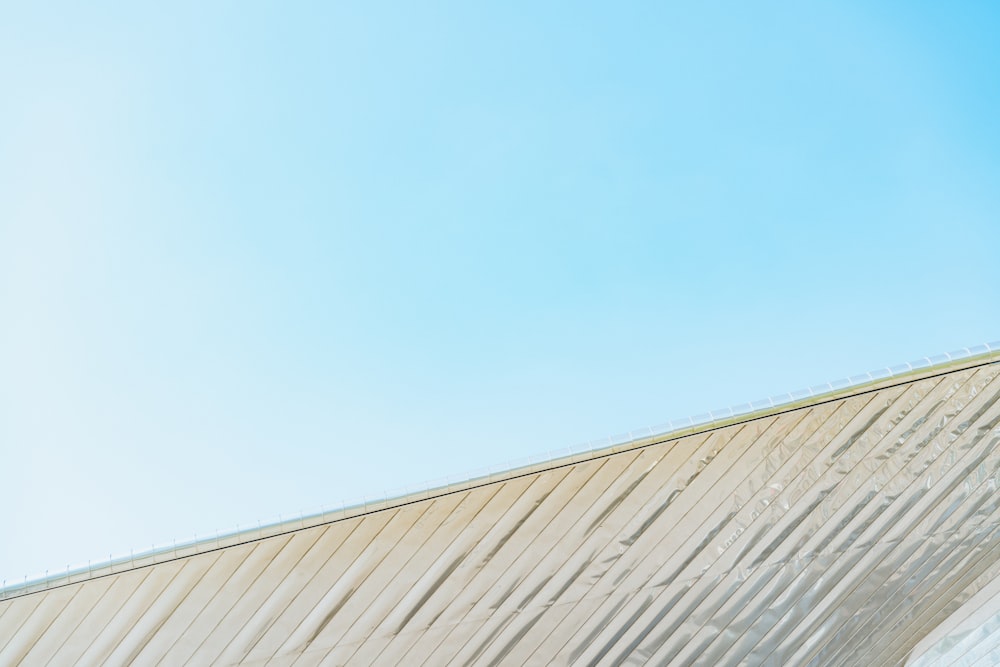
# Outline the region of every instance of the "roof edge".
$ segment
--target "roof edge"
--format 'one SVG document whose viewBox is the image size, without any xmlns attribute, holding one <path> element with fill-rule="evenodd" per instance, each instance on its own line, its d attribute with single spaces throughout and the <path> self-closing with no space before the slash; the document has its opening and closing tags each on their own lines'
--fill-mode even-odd
<svg viewBox="0 0 1000 667">
<path fill-rule="evenodd" d="M 224 533 L 156 547 L 66 569 L 9 583 L 5 579 L 0 587 L 0 601 L 154 565 L 352 518 L 580 462 L 595 459 L 789 411 L 938 375 L 1000 362 L 1000 340 L 882 369 L 769 398 L 729 407 L 571 447 L 557 450 L 513 464 L 509 463 L 426 484 L 416 490 L 405 489 L 330 509 L 301 515 L 297 518 L 257 524 L 255 528 L 240 528 Z"/>
</svg>

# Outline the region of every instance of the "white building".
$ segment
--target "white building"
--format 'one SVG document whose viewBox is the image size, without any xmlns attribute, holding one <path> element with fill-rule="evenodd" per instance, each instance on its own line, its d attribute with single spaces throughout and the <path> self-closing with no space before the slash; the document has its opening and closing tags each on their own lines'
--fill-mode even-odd
<svg viewBox="0 0 1000 667">
<path fill-rule="evenodd" d="M 151 553 L 4 589 L 0 595 L 0 665 L 354 665 L 745 664 L 806 665 L 998 664 L 1000 657 L 1000 514 L 1000 361 L 991 348 L 957 361 L 865 377 L 841 389 L 812 390 L 773 406 L 750 406 L 696 425 L 419 494 Z"/>
</svg>

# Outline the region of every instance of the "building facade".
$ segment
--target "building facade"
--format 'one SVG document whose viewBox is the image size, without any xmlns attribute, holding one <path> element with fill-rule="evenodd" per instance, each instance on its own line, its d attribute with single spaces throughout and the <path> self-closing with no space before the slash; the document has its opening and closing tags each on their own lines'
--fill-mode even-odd
<svg viewBox="0 0 1000 667">
<path fill-rule="evenodd" d="M 697 425 L 381 503 L 227 536 L 4 589 L 0 605 L 0 664 L 51 665 L 513 665 L 736 664 L 805 665 L 998 664 L 1000 616 L 1000 363 L 989 353 L 833 390 Z"/>
</svg>

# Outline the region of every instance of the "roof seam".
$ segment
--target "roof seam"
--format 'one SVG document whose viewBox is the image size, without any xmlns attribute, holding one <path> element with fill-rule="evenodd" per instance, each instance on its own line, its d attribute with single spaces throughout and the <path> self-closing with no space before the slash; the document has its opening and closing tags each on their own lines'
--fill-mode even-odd
<svg viewBox="0 0 1000 667">
<path fill-rule="evenodd" d="M 44 576 L 0 586 L 0 602 L 81 582 L 88 581 L 245 544 L 251 544 L 272 538 L 408 505 L 538 473 L 661 444 L 699 433 L 710 433 L 726 427 L 787 413 L 804 407 L 821 405 L 848 397 L 864 395 L 919 379 L 929 378 L 1000 363 L 1000 342 L 993 342 L 919 360 L 784 394 L 785 400 L 774 401 L 779 396 L 729 407 L 727 416 L 717 410 L 687 418 L 688 425 L 670 420 L 668 430 L 654 432 L 651 426 L 647 435 L 634 436 L 635 431 L 607 438 L 606 444 L 573 453 L 572 448 L 551 452 L 548 458 L 478 475 L 473 473 L 463 480 L 375 500 L 277 522 L 207 538 L 157 548 L 75 568 L 68 567 L 65 573 Z M 735 408 L 752 407 L 765 401 L 769 403 L 759 408 L 736 412 Z"/>
</svg>

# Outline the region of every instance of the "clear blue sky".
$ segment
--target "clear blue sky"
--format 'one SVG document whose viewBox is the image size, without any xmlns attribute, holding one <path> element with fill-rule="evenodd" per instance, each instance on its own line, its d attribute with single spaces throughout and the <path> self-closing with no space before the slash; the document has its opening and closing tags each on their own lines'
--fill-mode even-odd
<svg viewBox="0 0 1000 667">
<path fill-rule="evenodd" d="M 668 3 L 369 3 L 164 3 L 158 6 L 18 3 L 0 13 L 0 578 L 13 578 L 174 539 L 349 500 L 1000 337 L 1000 8 L 994 3 L 848 2 Z"/>
</svg>

